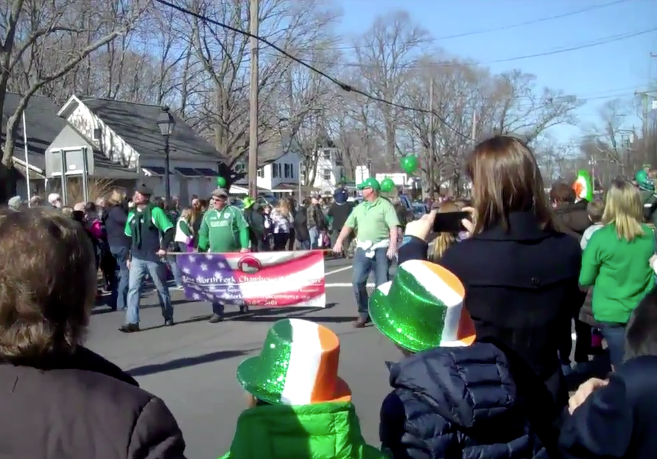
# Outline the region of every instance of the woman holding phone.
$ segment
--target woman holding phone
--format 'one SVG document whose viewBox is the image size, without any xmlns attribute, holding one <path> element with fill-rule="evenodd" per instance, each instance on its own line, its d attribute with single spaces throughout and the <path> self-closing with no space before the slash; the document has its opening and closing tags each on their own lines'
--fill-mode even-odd
<svg viewBox="0 0 657 459">
<path fill-rule="evenodd" d="M 528 397 L 539 404 L 545 420 L 556 419 L 567 402 L 568 394 L 557 353 L 560 334 L 580 298 L 578 283 L 582 254 L 577 240 L 556 230 L 540 171 L 532 151 L 519 139 L 509 136 L 494 136 L 476 146 L 465 168 L 472 182 L 472 222 L 464 219 L 463 224 L 471 228 L 471 237 L 457 244 L 453 244 L 441 255 L 440 264 L 458 276 L 465 286 L 465 304 L 475 323 L 478 340 L 493 342 L 500 347 L 515 364 L 513 368 L 523 374 L 513 374 L 520 388 L 529 392 Z M 400 263 L 410 258 L 405 252 L 417 254 L 419 242 L 409 242 L 400 248 Z"/>
</svg>

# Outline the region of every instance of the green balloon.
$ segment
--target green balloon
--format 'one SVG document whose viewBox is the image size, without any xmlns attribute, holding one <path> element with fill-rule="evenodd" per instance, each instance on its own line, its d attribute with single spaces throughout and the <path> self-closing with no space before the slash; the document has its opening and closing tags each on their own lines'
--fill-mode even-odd
<svg viewBox="0 0 657 459">
<path fill-rule="evenodd" d="M 414 155 L 409 155 L 401 158 L 401 166 L 404 171 L 409 174 L 413 174 L 418 168 L 419 164 L 418 158 Z"/>
<path fill-rule="evenodd" d="M 384 192 L 389 192 L 393 190 L 394 190 L 395 186 L 394 181 L 390 178 L 385 178 L 381 183 L 381 190 Z"/>
<path fill-rule="evenodd" d="M 217 177 L 216 183 L 218 187 L 222 188 L 226 186 L 227 182 L 226 182 L 225 178 L 221 177 Z"/>
</svg>

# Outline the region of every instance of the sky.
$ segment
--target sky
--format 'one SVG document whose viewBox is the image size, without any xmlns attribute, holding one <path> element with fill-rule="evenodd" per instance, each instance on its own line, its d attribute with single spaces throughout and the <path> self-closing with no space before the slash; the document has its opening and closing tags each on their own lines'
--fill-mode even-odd
<svg viewBox="0 0 657 459">
<path fill-rule="evenodd" d="M 446 39 L 439 39 L 434 43 L 451 54 L 472 59 L 485 64 L 495 73 L 516 69 L 537 75 L 537 85 L 564 90 L 566 94 L 588 100 L 577 112 L 579 122 L 584 128 L 564 125 L 553 128 L 549 133 L 562 143 L 590 133 L 592 123 L 600 122 L 599 107 L 607 101 L 619 97 L 631 100 L 635 91 L 644 91 L 650 88 L 657 89 L 657 58 L 650 58 L 650 52 L 657 54 L 657 30 L 634 37 L 568 52 L 497 63 L 493 61 L 548 52 L 564 48 L 571 48 L 619 36 L 657 28 L 657 0 L 627 0 L 569 16 L 528 25 Z M 338 32 L 347 44 L 354 35 L 364 33 L 377 16 L 400 10 L 406 10 L 415 22 L 426 29 L 434 37 L 445 37 L 507 26 L 569 13 L 595 6 L 609 4 L 612 0 L 338 0 L 344 15 Z M 625 117 L 625 128 L 640 127 L 641 121 L 636 115 Z"/>
</svg>

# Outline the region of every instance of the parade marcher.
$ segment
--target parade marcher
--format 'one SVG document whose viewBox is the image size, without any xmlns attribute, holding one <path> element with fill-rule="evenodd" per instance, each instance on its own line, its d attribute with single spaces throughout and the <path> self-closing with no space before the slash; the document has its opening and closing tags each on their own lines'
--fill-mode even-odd
<svg viewBox="0 0 657 459">
<path fill-rule="evenodd" d="M 249 358 L 237 367 L 237 380 L 247 393 L 248 408 L 239 416 L 234 437 L 229 451 L 220 459 L 256 459 L 264 457 L 330 459 L 384 459 L 383 454 L 376 448 L 367 444 L 362 434 L 349 387 L 338 375 L 340 344 L 338 336 L 328 328 L 310 321 L 292 318 L 280 320 L 274 323 L 266 337 L 260 355 Z"/>
<path fill-rule="evenodd" d="M 334 201 L 330 206 L 326 216 L 332 219 L 331 226 L 331 244 L 334 245 L 337 239 L 354 207 L 352 203 L 348 201 L 348 193 L 345 189 L 340 187 L 334 192 Z M 350 232 L 344 241 L 344 246 L 349 247 L 351 243 L 351 234 Z"/>
<path fill-rule="evenodd" d="M 152 192 L 145 184 L 141 184 L 134 193 L 133 200 L 135 207 L 129 214 L 125 228 L 125 234 L 131 238 L 131 248 L 128 261 L 129 275 L 129 283 L 127 303 L 126 323 L 118 329 L 126 333 L 139 331 L 139 311 L 142 287 L 147 273 L 151 277 L 155 286 L 162 311 L 165 326 L 173 326 L 173 308 L 167 283 L 167 272 L 165 260 L 167 249 L 174 238 L 175 233 L 173 225 L 163 210 L 149 202 Z"/>
<path fill-rule="evenodd" d="M 50 193 L 48 197 L 48 202 L 52 207 L 57 209 L 61 209 L 62 205 L 62 199 L 60 194 L 58 193 Z"/>
<path fill-rule="evenodd" d="M 198 232 L 198 251 L 203 252 L 207 251 L 216 253 L 241 252 L 249 252 L 249 232 L 248 225 L 241 211 L 236 207 L 228 205 L 228 192 L 224 189 L 219 188 L 213 191 L 211 203 L 212 208 L 207 211 L 204 216 Z M 217 323 L 222 321 L 224 316 L 224 305 L 218 302 L 212 302 L 212 316 L 209 320 L 210 323 Z M 247 306 L 239 306 L 242 312 L 247 310 Z"/>
<path fill-rule="evenodd" d="M 353 261 L 353 284 L 359 315 L 353 325 L 357 328 L 363 328 L 369 320 L 367 282 L 370 272 L 374 271 L 375 277 L 375 285 L 378 286 L 388 282 L 390 265 L 397 252 L 398 234 L 399 221 L 393 205 L 387 200 L 379 196 L 381 188 L 379 182 L 373 178 L 368 178 L 358 186 L 362 193 L 364 201 L 352 211 L 338 236 L 333 248 L 334 253 L 343 253 L 344 243 L 351 231 L 357 231 L 357 246 Z"/>
<path fill-rule="evenodd" d="M 193 250 L 193 243 L 194 235 L 191 223 L 193 212 L 192 208 L 184 208 L 182 211 L 176 223 L 176 231 L 174 240 L 178 245 L 179 252 L 184 253 L 189 252 L 191 247 Z"/>
<path fill-rule="evenodd" d="M 262 252 L 267 250 L 265 242 L 265 235 L 264 218 L 261 207 L 256 202 L 253 198 L 247 197 L 243 200 L 244 207 L 243 214 L 248 225 L 251 248 L 252 251 Z"/>
<path fill-rule="evenodd" d="M 125 228 L 128 216 L 127 205 L 124 194 L 118 190 L 114 190 L 107 201 L 108 207 L 105 218 L 105 226 L 109 250 L 116 262 L 114 280 L 110 302 L 111 309 L 125 310 L 127 306 L 127 299 L 129 280 L 129 271 L 127 266 L 127 262 L 131 244 L 131 240 L 125 233 Z"/>
</svg>

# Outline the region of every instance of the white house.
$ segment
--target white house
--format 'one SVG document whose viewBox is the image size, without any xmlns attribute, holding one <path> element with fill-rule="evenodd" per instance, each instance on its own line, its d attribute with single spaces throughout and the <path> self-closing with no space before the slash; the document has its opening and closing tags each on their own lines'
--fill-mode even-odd
<svg viewBox="0 0 657 459">
<path fill-rule="evenodd" d="M 278 197 L 294 195 L 298 193 L 299 185 L 300 155 L 295 151 L 281 152 L 279 148 L 278 149 L 271 145 L 267 146 L 263 146 L 258 153 L 259 166 L 257 176 L 257 185 L 259 194 L 268 194 Z M 248 179 L 246 177 L 234 183 L 230 190 L 231 194 L 248 194 Z M 245 172 L 247 167 L 245 162 L 241 161 L 234 166 L 235 172 Z"/>
<path fill-rule="evenodd" d="M 314 181 L 311 185 L 313 188 L 318 189 L 325 193 L 332 193 L 344 175 L 344 165 L 342 152 L 337 148 L 332 148 L 324 147 L 318 153 L 318 162 Z M 302 182 L 305 186 L 306 178 L 305 173 L 302 176 Z"/>
<path fill-rule="evenodd" d="M 110 100 L 72 96 L 59 111 L 58 115 L 67 121 L 67 133 L 58 137 L 46 151 L 46 167 L 51 177 L 61 177 L 62 151 L 79 151 L 80 147 L 91 147 L 95 159 L 103 160 L 119 168 L 137 172 L 140 180 L 152 187 L 156 195 L 165 195 L 165 140 L 156 121 L 163 111 L 163 107 Z M 175 124 L 169 137 L 170 167 L 169 183 L 171 196 L 179 196 L 182 202 L 188 202 L 192 194 L 208 197 L 216 186 L 216 178 L 231 173 L 216 150 L 180 118 L 172 114 Z M 68 165 L 66 175 L 82 174 L 79 165 Z"/>
</svg>

